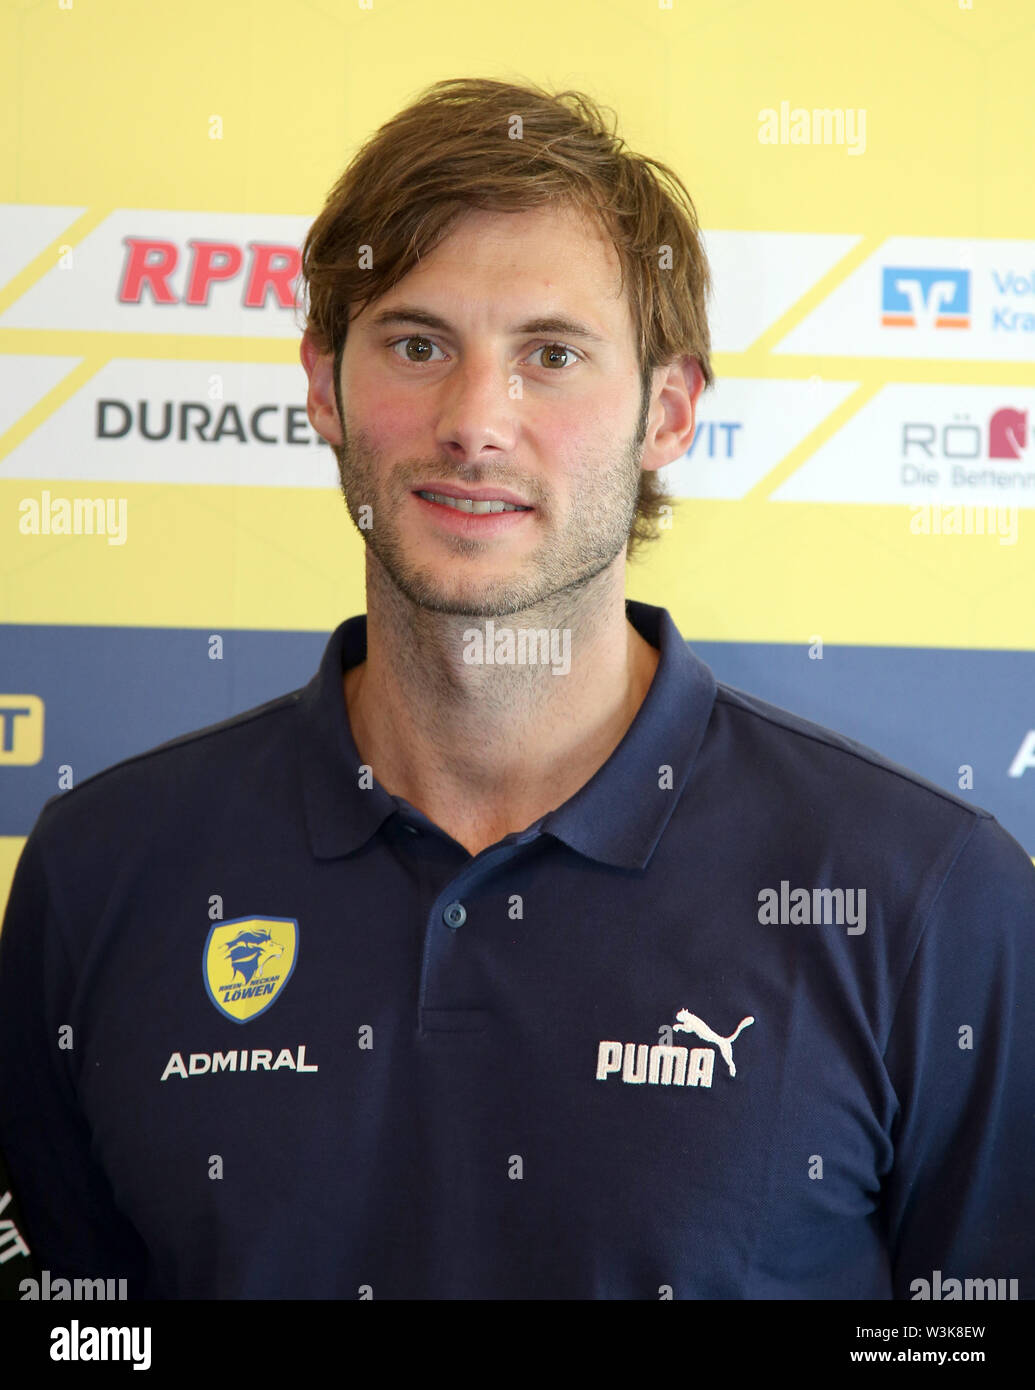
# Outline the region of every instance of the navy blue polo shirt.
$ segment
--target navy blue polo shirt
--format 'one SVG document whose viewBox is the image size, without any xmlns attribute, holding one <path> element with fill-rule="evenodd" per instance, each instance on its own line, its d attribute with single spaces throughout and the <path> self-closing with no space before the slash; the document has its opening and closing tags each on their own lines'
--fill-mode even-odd
<svg viewBox="0 0 1035 1390">
<path fill-rule="evenodd" d="M 918 1297 L 949 1280 L 1018 1280 L 1021 1299 L 1035 1295 L 1035 1201 L 1030 1176 L 1035 1106 L 1035 869 L 994 818 L 843 737 L 720 684 L 685 644 L 666 610 L 630 601 L 627 617 L 661 657 L 642 707 L 607 763 L 567 802 L 474 856 L 362 766 L 349 729 L 341 675 L 365 657 L 366 617 L 351 617 L 331 635 L 319 672 L 305 688 L 114 766 L 45 804 L 20 858 L 0 941 L 0 1136 L 36 1260 L 55 1277 L 127 1277 L 131 1297 L 888 1299 Z"/>
</svg>

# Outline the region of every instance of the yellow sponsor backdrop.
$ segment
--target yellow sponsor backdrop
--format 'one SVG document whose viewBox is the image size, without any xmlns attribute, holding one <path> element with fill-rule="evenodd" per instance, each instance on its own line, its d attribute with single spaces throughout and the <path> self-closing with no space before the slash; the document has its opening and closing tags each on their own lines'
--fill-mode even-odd
<svg viewBox="0 0 1035 1390">
<path fill-rule="evenodd" d="M 1035 10 L 1029 0 L 894 0 L 852 6 L 821 0 L 525 0 L 516 5 L 465 0 L 307 0 L 303 3 L 123 0 L 4 0 L 0 8 L 0 201 L 87 209 L 0 291 L 1 313 L 54 266 L 58 244 L 75 245 L 116 208 L 314 215 L 356 145 L 432 80 L 469 74 L 583 89 L 615 108 L 628 145 L 672 164 L 689 186 L 705 228 L 858 234 L 865 240 L 744 352 L 715 356 L 720 377 L 827 377 L 858 382 L 859 389 L 740 502 L 682 503 L 671 532 L 629 571 L 630 596 L 667 605 L 684 632 L 705 639 L 845 643 L 1016 648 L 1032 646 L 1035 561 L 1022 516 L 1020 544 L 1001 548 L 994 537 L 907 544 L 909 507 L 771 503 L 768 495 L 887 381 L 1035 386 L 1035 364 L 773 356 L 772 346 L 890 235 L 1027 238 L 1035 235 L 1031 74 L 1035 69 Z M 22 538 L 16 528 L 24 481 L 0 479 L 0 620 L 15 623 L 328 629 L 363 606 L 361 543 L 331 490 L 119 484 L 134 517 L 134 545 L 110 549 L 85 538 Z M 114 357 L 298 363 L 297 344 L 263 339 L 0 329 L 0 353 L 82 356 L 82 364 L 0 436 L 0 461 Z M 867 110 L 866 153 L 853 158 L 840 146 L 775 146 L 758 143 L 758 112 L 786 100 L 799 107 Z M 0 894 L 5 895 L 22 840 L 0 840 Z M 96 485 L 61 482 L 62 496 L 92 496 Z M 210 139 L 211 116 L 222 118 L 223 139 Z"/>
</svg>

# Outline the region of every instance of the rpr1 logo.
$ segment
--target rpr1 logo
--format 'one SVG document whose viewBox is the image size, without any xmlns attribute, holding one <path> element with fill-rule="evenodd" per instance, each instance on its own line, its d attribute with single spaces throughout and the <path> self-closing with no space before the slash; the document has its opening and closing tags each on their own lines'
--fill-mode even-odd
<svg viewBox="0 0 1035 1390">
<path fill-rule="evenodd" d="M 211 287 L 218 283 L 231 281 L 241 276 L 248 250 L 248 264 L 241 304 L 245 308 L 263 309 L 271 291 L 275 307 L 290 309 L 296 304 L 292 284 L 301 269 L 301 251 L 296 247 L 285 244 L 250 242 L 244 250 L 234 242 L 192 238 L 187 242 L 191 255 L 185 291 L 181 298 L 169 282 L 180 261 L 180 249 L 174 241 L 159 238 L 125 237 L 126 257 L 117 293 L 118 302 L 128 304 L 141 304 L 146 289 L 156 305 L 183 303 L 188 306 L 205 307 L 209 304 Z"/>
</svg>

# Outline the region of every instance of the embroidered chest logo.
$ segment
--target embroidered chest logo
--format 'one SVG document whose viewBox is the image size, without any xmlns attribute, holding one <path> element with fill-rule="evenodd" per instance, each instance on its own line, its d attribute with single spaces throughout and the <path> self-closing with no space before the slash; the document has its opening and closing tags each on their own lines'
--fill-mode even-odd
<svg viewBox="0 0 1035 1390">
<path fill-rule="evenodd" d="M 219 1012 L 239 1023 L 244 1023 L 264 1012 L 281 992 L 292 974 L 297 958 L 298 924 L 295 919 L 269 918 L 240 918 L 214 925 L 209 933 L 203 953 L 203 975 L 207 994 Z"/>
<path fill-rule="evenodd" d="M 602 1040 L 598 1046 L 596 1079 L 603 1081 L 620 1072 L 622 1081 L 628 1083 L 711 1087 L 716 1053 L 711 1046 L 690 1048 L 670 1043 L 651 1044 Z M 732 1053 L 733 1044 L 743 1030 L 755 1022 L 752 1016 L 744 1017 L 729 1037 L 717 1033 L 698 1016 L 686 1009 L 680 1009 L 669 1031 L 691 1034 L 717 1048 L 731 1078 L 737 1075 Z"/>
</svg>

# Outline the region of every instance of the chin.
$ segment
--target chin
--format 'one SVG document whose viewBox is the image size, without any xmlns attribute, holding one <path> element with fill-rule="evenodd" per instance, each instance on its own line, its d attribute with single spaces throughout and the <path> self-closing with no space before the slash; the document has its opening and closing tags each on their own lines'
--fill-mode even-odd
<svg viewBox="0 0 1035 1390">
<path fill-rule="evenodd" d="M 497 617 L 517 612 L 528 606 L 522 596 L 505 593 L 487 593 L 483 587 L 473 590 L 444 588 L 438 591 L 423 591 L 414 597 L 424 610 L 475 618 Z"/>
<path fill-rule="evenodd" d="M 410 600 L 427 611 L 481 618 L 496 617 L 519 612 L 541 596 L 518 580 L 495 576 L 482 576 L 477 578 L 437 577 L 425 571 L 416 575 L 396 576 L 396 584 Z"/>
</svg>

